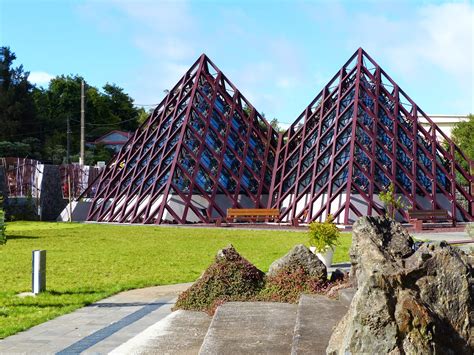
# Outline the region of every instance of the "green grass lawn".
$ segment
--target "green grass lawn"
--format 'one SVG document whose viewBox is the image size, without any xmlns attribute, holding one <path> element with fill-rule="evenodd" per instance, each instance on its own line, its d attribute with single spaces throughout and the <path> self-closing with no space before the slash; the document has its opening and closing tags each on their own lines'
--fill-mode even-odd
<svg viewBox="0 0 474 355">
<path fill-rule="evenodd" d="M 302 243 L 307 244 L 306 232 L 262 231 L 233 229 L 174 228 L 170 227 L 102 225 L 33 222 L 12 222 L 7 225 L 8 243 L 0 248 L 0 339 L 123 290 L 142 287 L 195 281 L 213 260 L 217 250 L 231 243 L 245 257 L 263 271 L 267 271 L 270 264 L 290 250 L 295 244 Z M 36 297 L 18 298 L 17 293 L 31 291 L 31 252 L 36 249 L 47 249 L 47 292 Z M 351 239 L 350 234 L 344 234 L 334 256 L 334 262 L 348 261 L 348 251 Z"/>
</svg>

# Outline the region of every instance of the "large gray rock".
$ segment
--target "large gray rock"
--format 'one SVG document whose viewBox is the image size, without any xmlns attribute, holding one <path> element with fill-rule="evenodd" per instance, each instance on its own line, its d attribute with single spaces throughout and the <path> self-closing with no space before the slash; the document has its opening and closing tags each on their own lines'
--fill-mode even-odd
<svg viewBox="0 0 474 355">
<path fill-rule="evenodd" d="M 358 220 L 353 226 L 353 237 L 350 251 L 351 269 L 350 275 L 353 285 L 357 285 L 357 282 L 364 283 L 370 274 L 381 265 L 388 267 L 399 267 L 402 259 L 414 253 L 413 247 L 414 242 L 406 230 L 398 223 L 386 218 L 380 217 L 366 217 Z"/>
<path fill-rule="evenodd" d="M 327 270 L 325 265 L 321 262 L 317 256 L 310 251 L 307 247 L 302 244 L 297 245 L 285 255 L 281 258 L 273 262 L 270 266 L 267 276 L 275 276 L 280 270 L 287 269 L 293 269 L 296 267 L 301 267 L 305 268 L 309 276 L 316 277 L 322 280 L 326 280 L 327 276 Z"/>
<path fill-rule="evenodd" d="M 413 241 L 398 223 L 381 217 L 363 217 L 354 224 L 353 235 L 353 242 L 350 253 L 353 267 L 352 274 L 357 290 L 347 313 L 339 323 L 332 335 L 327 350 L 328 354 L 363 353 L 420 354 L 471 354 L 474 349 L 472 324 L 474 289 L 472 268 L 469 264 L 467 256 L 463 252 L 444 243 L 436 245 L 424 243 L 417 251 L 412 250 Z"/>
</svg>

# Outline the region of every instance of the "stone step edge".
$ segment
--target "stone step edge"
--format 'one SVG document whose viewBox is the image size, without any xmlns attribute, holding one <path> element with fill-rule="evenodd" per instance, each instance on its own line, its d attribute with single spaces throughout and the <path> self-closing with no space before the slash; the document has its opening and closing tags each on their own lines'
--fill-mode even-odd
<svg viewBox="0 0 474 355">
<path fill-rule="evenodd" d="M 306 294 L 302 294 L 299 300 L 297 314 L 295 322 L 294 334 L 293 336 L 291 350 L 291 355 L 297 355 L 302 354 L 298 350 L 301 337 L 301 333 L 302 325 L 300 319 L 302 304 L 304 302 L 303 298 L 311 298 L 315 296 L 318 297 L 324 297 L 329 301 L 334 302 L 334 306 L 341 306 L 348 310 L 349 309 L 350 301 L 346 304 L 347 300 L 342 301 L 340 295 L 342 290 L 349 290 L 347 289 L 340 289 L 339 292 L 339 297 L 335 299 L 322 295 Z M 353 296 L 352 291 L 353 289 L 349 289 L 352 290 L 348 292 L 348 298 L 349 296 L 351 301 Z"/>
</svg>

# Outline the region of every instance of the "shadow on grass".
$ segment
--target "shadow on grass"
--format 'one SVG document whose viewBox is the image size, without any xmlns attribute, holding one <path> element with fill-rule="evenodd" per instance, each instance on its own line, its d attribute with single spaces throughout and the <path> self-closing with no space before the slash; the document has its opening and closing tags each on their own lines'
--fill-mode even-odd
<svg viewBox="0 0 474 355">
<path fill-rule="evenodd" d="M 16 235 L 8 235 L 7 233 L 7 240 L 22 239 L 37 239 L 40 238 L 36 236 L 32 236 Z"/>
<path fill-rule="evenodd" d="M 82 295 L 101 294 L 105 292 L 101 291 L 63 291 L 47 290 L 47 293 L 54 296 L 69 295 Z"/>
</svg>

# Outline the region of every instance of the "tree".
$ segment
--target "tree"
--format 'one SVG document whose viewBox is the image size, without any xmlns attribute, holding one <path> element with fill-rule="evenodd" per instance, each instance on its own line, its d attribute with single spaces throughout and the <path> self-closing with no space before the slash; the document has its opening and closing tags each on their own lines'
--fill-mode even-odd
<svg viewBox="0 0 474 355">
<path fill-rule="evenodd" d="M 396 210 L 401 209 L 406 209 L 407 207 L 404 202 L 403 197 L 401 196 L 396 197 L 395 192 L 395 187 L 393 183 L 391 183 L 386 190 L 379 193 L 379 198 L 384 204 L 386 211 L 386 217 L 394 219 Z"/>
<path fill-rule="evenodd" d="M 37 136 L 43 144 L 43 159 L 55 163 L 59 161 L 63 162 L 65 155 L 59 158 L 58 154 L 63 151 L 66 152 L 67 130 L 67 120 L 70 119 L 71 135 L 71 153 L 79 150 L 80 128 L 80 105 L 81 85 L 82 77 L 77 76 L 59 76 L 51 80 L 47 88 L 39 89 L 35 89 L 33 94 L 37 110 L 38 119 L 41 123 L 41 130 Z"/>
<path fill-rule="evenodd" d="M 140 109 L 139 107 L 138 122 L 140 125 L 144 123 L 148 117 L 152 114 L 154 110 L 153 108 L 148 110 L 148 113 L 142 106 Z"/>
<path fill-rule="evenodd" d="M 24 137 L 25 133 L 34 132 L 38 129 L 38 123 L 35 116 L 35 108 L 32 93 L 33 87 L 28 80 L 29 72 L 24 72 L 22 64 L 14 69 L 13 64 L 17 56 L 11 51 L 9 47 L 0 47 L 0 140 L 10 140 L 14 137 Z"/>
<path fill-rule="evenodd" d="M 279 131 L 279 124 L 278 119 L 274 118 L 270 121 L 270 125 L 277 131 Z"/>
<path fill-rule="evenodd" d="M 0 141 L 0 157 L 22 157 L 24 158 L 28 156 L 30 151 L 30 146 L 27 144 L 19 142 Z"/>
<path fill-rule="evenodd" d="M 138 121 L 140 114 L 140 110 L 134 107 L 132 98 L 128 94 L 124 93 L 123 89 L 114 84 L 107 83 L 103 88 L 104 92 L 111 114 L 118 124 L 119 128 L 126 131 L 135 131 L 138 127 Z"/>
<path fill-rule="evenodd" d="M 71 156 L 76 156 L 80 148 L 80 97 L 82 77 L 78 75 L 59 76 L 51 80 L 47 89 L 35 89 L 34 94 L 35 102 L 38 107 L 38 116 L 44 130 L 41 137 L 44 143 L 44 159 L 54 162 L 65 160 L 57 155 L 65 150 L 58 147 L 66 147 L 66 122 L 69 117 L 71 130 Z M 86 141 L 91 141 L 113 130 L 133 131 L 139 126 L 140 109 L 133 107 L 133 99 L 120 88 L 114 84 L 106 84 L 103 88 L 104 92 L 91 85 L 85 84 L 85 102 L 86 120 L 85 125 Z M 87 161 L 95 162 L 111 155 L 102 150 L 90 150 Z M 94 157 L 97 152 L 98 156 Z"/>
<path fill-rule="evenodd" d="M 7 156 L 29 157 L 53 163 L 62 163 L 65 159 L 67 140 L 67 123 L 69 119 L 71 132 L 70 139 L 70 156 L 79 154 L 80 143 L 81 82 L 85 79 L 78 75 L 64 75 L 58 76 L 51 80 L 47 88 L 37 88 L 28 81 L 29 73 L 24 71 L 22 66 L 14 68 L 13 63 L 16 58 L 15 54 L 7 47 L 0 47 L 0 156 Z M 86 84 L 85 96 L 86 123 L 86 141 L 91 141 L 113 130 L 134 131 L 146 114 L 144 110 L 134 107 L 133 100 L 123 89 L 116 85 L 107 83 L 101 90 Z M 96 160 L 110 156 L 109 152 L 102 149 L 96 149 L 89 152 L 93 157 L 97 154 Z"/>
<path fill-rule="evenodd" d="M 455 142 L 468 158 L 474 160 L 474 140 L 473 136 L 474 128 L 474 115 L 470 114 L 467 121 L 457 123 L 454 127 L 451 134 L 452 136 L 452 140 Z M 467 171 L 469 168 L 466 162 L 457 155 L 457 159 L 461 164 Z"/>
</svg>

